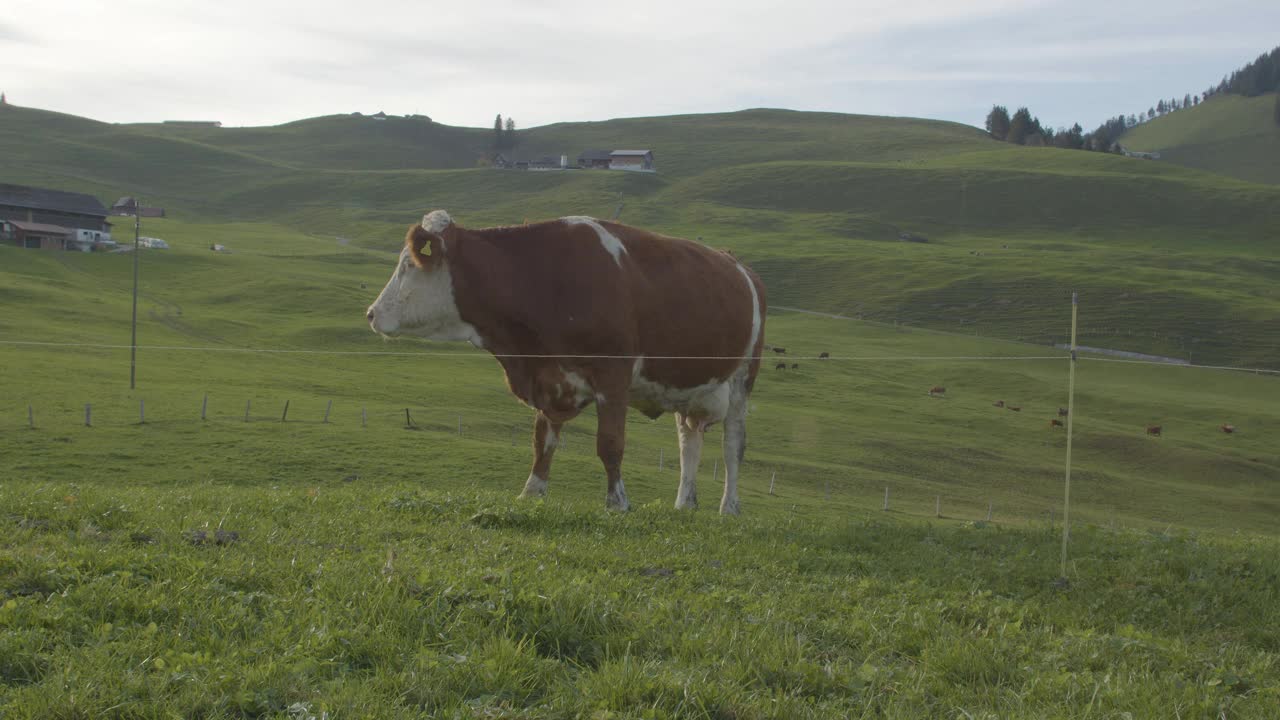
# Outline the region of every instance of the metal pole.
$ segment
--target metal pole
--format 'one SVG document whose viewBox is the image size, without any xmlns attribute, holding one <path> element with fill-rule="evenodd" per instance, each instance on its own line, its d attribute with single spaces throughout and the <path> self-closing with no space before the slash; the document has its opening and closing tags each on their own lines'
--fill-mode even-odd
<svg viewBox="0 0 1280 720">
<path fill-rule="evenodd" d="M 133 280 L 132 303 L 131 338 L 130 390 L 135 389 L 136 379 L 137 322 L 137 311 L 139 264 L 140 226 L 140 212 L 138 200 L 135 196 L 135 235 L 133 253 Z"/>
<path fill-rule="evenodd" d="M 327 404 L 324 416 L 323 422 L 327 424 L 331 409 L 333 400 L 329 400 Z"/>
<path fill-rule="evenodd" d="M 1068 412 L 1066 426 L 1067 436 L 1064 492 L 1064 519 L 1061 558 L 1061 577 L 1066 578 L 1068 546 L 1070 529 L 1069 517 L 1070 499 L 1070 489 L 1072 462 L 1073 421 L 1075 416 L 1074 409 L 1074 395 L 1075 373 L 1077 358 L 1077 332 L 1078 298 L 1077 292 L 1072 293 L 1072 313 L 1071 350 L 1069 372 L 1068 403 Z"/>
<path fill-rule="evenodd" d="M 201 419 L 203 421 L 207 419 L 208 394 L 205 393 L 202 400 Z"/>
</svg>

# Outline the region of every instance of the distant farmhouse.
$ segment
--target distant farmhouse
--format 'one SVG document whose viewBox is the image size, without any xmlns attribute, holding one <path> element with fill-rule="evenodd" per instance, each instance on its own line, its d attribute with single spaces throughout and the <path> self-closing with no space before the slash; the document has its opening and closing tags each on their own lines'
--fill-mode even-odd
<svg viewBox="0 0 1280 720">
<path fill-rule="evenodd" d="M 494 156 L 492 163 L 494 168 L 539 171 L 577 169 L 601 169 L 624 170 L 643 172 L 656 172 L 652 150 L 607 150 L 591 149 L 583 152 L 578 156 L 576 166 L 570 165 L 566 155 L 541 157 L 529 159 L 512 159 L 500 153 Z"/>
<path fill-rule="evenodd" d="M 86 194 L 0 183 L 0 244 L 35 249 L 88 250 L 100 245 L 112 245 L 107 209 L 95 198 Z"/>
<path fill-rule="evenodd" d="M 163 124 L 168 125 L 188 127 L 217 128 L 222 127 L 222 121 L 178 120 L 164 120 Z"/>
<path fill-rule="evenodd" d="M 166 217 L 164 208 L 156 207 L 139 206 L 136 199 L 130 196 L 126 196 L 118 199 L 113 205 L 111 209 L 111 214 L 118 216 L 162 217 Z"/>
<path fill-rule="evenodd" d="M 593 149 L 585 151 L 578 156 L 578 167 L 585 169 L 603 169 L 626 170 L 649 172 L 656 172 L 654 165 L 654 157 L 652 151 L 647 149 L 637 150 L 608 150 Z"/>
</svg>

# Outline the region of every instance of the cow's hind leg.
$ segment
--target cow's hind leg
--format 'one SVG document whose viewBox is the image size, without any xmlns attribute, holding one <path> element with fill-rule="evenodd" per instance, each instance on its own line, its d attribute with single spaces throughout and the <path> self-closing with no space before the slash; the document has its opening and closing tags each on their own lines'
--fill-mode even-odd
<svg viewBox="0 0 1280 720">
<path fill-rule="evenodd" d="M 627 410 L 627 402 L 626 391 L 611 393 L 601 393 L 597 401 L 598 426 L 597 431 L 597 452 L 606 472 L 608 487 L 606 497 L 606 507 L 613 510 L 626 511 L 630 509 L 621 474 L 621 468 L 625 444 L 625 421 Z"/>
<path fill-rule="evenodd" d="M 551 464 L 555 450 L 559 443 L 560 434 L 563 423 L 554 422 L 539 411 L 536 415 L 533 440 L 534 460 L 533 466 L 520 497 L 525 498 L 545 496 L 550 476 Z"/>
<path fill-rule="evenodd" d="M 675 414 L 680 450 L 680 481 L 675 505 L 675 509 L 697 509 L 696 479 L 704 437 L 704 427 L 702 423 L 690 419 L 682 413 Z"/>
<path fill-rule="evenodd" d="M 723 445 L 725 472 L 724 490 L 720 508 L 720 513 L 736 515 L 740 513 L 737 485 L 739 470 L 746 449 L 746 430 L 745 419 L 749 395 L 744 383 L 739 379 L 735 379 L 732 384 L 728 411 L 724 423 Z"/>
</svg>

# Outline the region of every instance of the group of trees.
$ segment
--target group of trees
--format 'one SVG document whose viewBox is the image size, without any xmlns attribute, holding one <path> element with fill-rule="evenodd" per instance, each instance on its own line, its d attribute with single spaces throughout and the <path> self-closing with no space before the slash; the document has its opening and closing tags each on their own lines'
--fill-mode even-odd
<svg viewBox="0 0 1280 720">
<path fill-rule="evenodd" d="M 1055 129 L 1045 126 L 1025 107 L 1018 108 L 1011 117 L 1005 106 L 995 105 L 986 118 L 986 128 L 993 138 L 1014 144 L 1032 146 L 1050 146 L 1068 149 L 1078 149 L 1105 152 L 1119 152 L 1115 140 L 1123 130 L 1127 121 L 1123 116 L 1110 120 L 1093 133 L 1086 133 L 1078 123 L 1068 128 Z"/>
<path fill-rule="evenodd" d="M 1202 94 L 1188 94 L 1181 98 L 1162 99 L 1144 111 L 1134 114 L 1121 114 L 1107 120 L 1091 132 L 1085 133 L 1078 123 L 1069 128 L 1053 129 L 1045 126 L 1023 106 L 1011 116 L 1005 106 L 995 104 L 986 119 L 986 129 L 995 139 L 1021 145 L 1048 146 L 1106 152 L 1120 152 L 1119 139 L 1124 132 L 1142 122 L 1173 112 L 1200 105 Z M 1253 97 L 1267 92 L 1280 91 L 1280 47 L 1277 47 L 1203 92 L 1203 100 L 1221 94 L 1238 94 Z M 1275 123 L 1280 126 L 1280 93 L 1278 93 L 1274 113 Z"/>
<path fill-rule="evenodd" d="M 493 147 L 494 152 L 500 152 L 500 151 L 513 148 L 516 144 L 517 139 L 515 122 L 513 118 L 509 117 L 504 120 L 500 113 L 495 116 L 494 126 Z"/>
</svg>

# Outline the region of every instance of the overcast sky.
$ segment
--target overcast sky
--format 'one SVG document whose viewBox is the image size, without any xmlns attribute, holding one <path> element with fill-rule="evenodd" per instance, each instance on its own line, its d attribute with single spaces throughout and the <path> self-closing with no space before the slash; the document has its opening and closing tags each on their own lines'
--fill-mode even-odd
<svg viewBox="0 0 1280 720">
<path fill-rule="evenodd" d="M 490 127 L 497 112 L 526 128 L 556 122 L 770 107 L 947 119 L 980 126 L 992 104 L 1026 105 L 1048 126 L 1080 123 L 1090 130 L 1109 116 L 1143 110 L 1160 99 L 1198 92 L 1280 43 L 1280 3 L 1273 0 L 1126 0 L 1097 4 L 1050 0 L 738 1 L 654 0 L 613 4 L 607 0 L 313 0 L 275 4 L 264 0 L 5 0 L 0 20 L 0 87 L 12 103 L 121 123 L 178 119 L 218 120 L 227 125 L 269 125 L 325 114 L 352 112 L 423 113 L 450 125 Z"/>
</svg>

